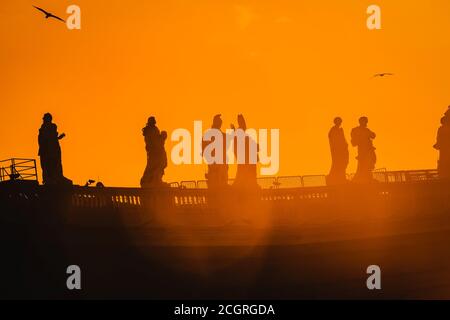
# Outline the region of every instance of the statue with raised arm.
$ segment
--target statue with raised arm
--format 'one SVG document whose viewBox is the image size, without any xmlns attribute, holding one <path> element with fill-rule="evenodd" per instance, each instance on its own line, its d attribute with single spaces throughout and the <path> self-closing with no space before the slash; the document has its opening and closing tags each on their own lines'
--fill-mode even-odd
<svg viewBox="0 0 450 320">
<path fill-rule="evenodd" d="M 233 187 L 247 190 L 258 189 L 259 187 L 257 183 L 257 172 L 258 150 L 258 145 L 254 138 L 256 137 L 252 137 L 246 132 L 247 128 L 245 117 L 240 113 L 237 117 L 238 129 L 235 129 L 234 125 L 231 126 L 235 133 L 234 142 L 234 152 L 237 162 L 237 166 L 236 177 L 233 184 Z M 242 151 L 243 155 L 239 155 Z M 241 163 L 238 161 L 243 160 Z"/>
<path fill-rule="evenodd" d="M 65 137 L 65 133 L 59 135 L 57 125 L 52 122 L 52 116 L 50 113 L 46 113 L 43 117 L 43 122 L 39 130 L 38 140 L 39 148 L 38 154 L 40 159 L 43 177 L 43 183 L 47 185 L 53 185 L 65 183 L 70 184 L 72 182 L 63 176 L 61 153 L 61 149 L 59 141 Z"/>
</svg>

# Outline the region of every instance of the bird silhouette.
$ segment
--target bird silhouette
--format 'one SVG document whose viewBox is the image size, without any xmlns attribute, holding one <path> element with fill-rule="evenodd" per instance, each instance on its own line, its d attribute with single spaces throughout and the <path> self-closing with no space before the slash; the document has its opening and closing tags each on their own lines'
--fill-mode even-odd
<svg viewBox="0 0 450 320">
<path fill-rule="evenodd" d="M 373 76 L 375 77 L 381 77 L 388 76 L 392 76 L 395 74 L 391 73 L 378 73 Z"/>
<path fill-rule="evenodd" d="M 49 18 L 53 18 L 59 20 L 63 22 L 65 22 L 65 20 L 57 16 L 52 14 L 53 13 L 47 12 L 47 11 L 43 9 L 33 5 L 33 7 L 42 12 L 45 14 L 45 18 L 47 19 Z"/>
<path fill-rule="evenodd" d="M 87 187 L 91 185 L 97 181 L 90 179 L 85 183 L 85 187 Z"/>
</svg>

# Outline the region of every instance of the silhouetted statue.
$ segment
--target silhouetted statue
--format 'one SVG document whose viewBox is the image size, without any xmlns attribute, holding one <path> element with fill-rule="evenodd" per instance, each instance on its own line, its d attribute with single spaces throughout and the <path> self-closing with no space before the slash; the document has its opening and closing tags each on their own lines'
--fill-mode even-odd
<svg viewBox="0 0 450 320">
<path fill-rule="evenodd" d="M 328 134 L 329 141 L 332 161 L 331 169 L 327 178 L 327 185 L 341 184 L 347 182 L 346 175 L 346 169 L 348 165 L 349 161 L 349 155 L 348 144 L 345 138 L 344 132 L 342 128 L 341 129 L 342 120 L 339 116 L 334 119 L 334 126 L 330 130 Z"/>
<path fill-rule="evenodd" d="M 39 153 L 43 177 L 43 183 L 47 185 L 64 184 L 71 184 L 71 181 L 63 176 L 62 162 L 61 157 L 61 150 L 59 140 L 65 137 L 64 133 L 60 135 L 58 134 L 57 125 L 52 122 L 52 116 L 50 113 L 46 113 L 43 117 L 43 123 L 39 130 L 38 142 L 39 144 Z"/>
<path fill-rule="evenodd" d="M 164 170 L 167 166 L 167 157 L 164 146 L 165 141 L 167 137 L 167 133 L 163 130 L 162 134 L 156 125 L 155 117 L 148 117 L 147 125 L 142 130 L 146 146 L 147 160 L 147 164 L 142 178 L 140 183 L 142 187 L 158 187 L 166 184 L 161 181 L 164 174 Z"/>
<path fill-rule="evenodd" d="M 159 142 L 157 146 L 158 150 L 156 154 L 158 157 L 157 164 L 158 162 L 158 167 L 156 171 L 155 178 L 158 183 L 163 184 L 162 179 L 163 176 L 168 163 L 167 158 L 167 154 L 165 148 L 165 142 L 167 138 L 167 133 L 166 131 L 162 131 L 161 133 Z"/>
<path fill-rule="evenodd" d="M 434 146 L 435 149 L 439 150 L 438 171 L 439 177 L 442 179 L 450 179 L 450 108 L 441 119 L 441 126 L 438 130 L 436 143 Z"/>
<path fill-rule="evenodd" d="M 358 162 L 357 170 L 355 175 L 353 181 L 358 182 L 368 182 L 373 181 L 372 173 L 375 167 L 376 159 L 375 148 L 372 141 L 376 136 L 376 134 L 367 128 L 368 121 L 368 117 L 361 117 L 359 120 L 359 126 L 352 129 L 351 134 L 351 141 L 352 145 L 358 147 L 358 154 L 356 158 Z"/>
<path fill-rule="evenodd" d="M 245 152 L 245 163 L 237 163 L 237 168 L 236 177 L 233 184 L 234 187 L 245 189 L 252 189 L 259 188 L 257 181 L 257 174 L 258 148 L 259 148 L 255 140 L 247 134 L 245 134 L 243 151 Z M 244 133 L 247 129 L 246 122 L 242 114 L 239 114 L 237 118 L 238 124 L 238 129 L 241 129 Z M 238 160 L 238 137 L 234 137 L 234 154 Z M 252 162 L 250 154 L 252 152 L 256 153 L 254 156 L 255 158 Z M 231 129 L 235 130 L 234 124 Z"/>
<path fill-rule="evenodd" d="M 205 175 L 207 182 L 208 188 L 212 189 L 217 188 L 224 188 L 228 186 L 228 166 L 226 160 L 227 155 L 226 148 L 226 141 L 227 137 L 225 133 L 221 131 L 222 135 L 223 147 L 223 159 L 222 164 L 216 163 L 208 164 L 208 171 Z M 222 122 L 221 115 L 219 114 L 214 116 L 212 125 L 211 129 L 221 130 Z M 214 138 L 210 141 L 203 139 L 202 144 L 202 150 L 204 151 L 209 144 L 214 142 Z M 213 154 L 214 157 L 214 151 Z"/>
</svg>

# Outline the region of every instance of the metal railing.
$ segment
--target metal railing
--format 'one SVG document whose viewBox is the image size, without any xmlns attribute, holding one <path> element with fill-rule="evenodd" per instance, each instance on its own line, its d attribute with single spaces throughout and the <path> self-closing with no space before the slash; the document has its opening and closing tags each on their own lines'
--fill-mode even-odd
<svg viewBox="0 0 450 320">
<path fill-rule="evenodd" d="M 268 177 L 263 177 L 257 178 L 258 185 L 263 189 L 301 188 L 302 187 L 317 187 L 326 186 L 326 175 L 307 175 L 303 176 L 290 176 Z M 430 169 L 426 170 L 412 170 L 388 171 L 385 169 L 380 169 L 373 172 L 373 177 L 375 181 L 386 183 L 421 181 L 435 180 L 439 179 L 437 170 Z M 171 187 L 175 188 L 192 189 L 207 189 L 207 181 L 205 180 L 191 181 L 183 181 L 179 183 L 172 183 Z M 350 182 L 353 178 L 354 174 L 348 174 L 347 178 Z M 232 186 L 234 179 L 229 179 L 228 184 Z"/>
<path fill-rule="evenodd" d="M 13 158 L 9 159 L 0 161 L 0 182 L 20 180 L 38 181 L 38 175 L 36 165 L 36 160 L 34 159 Z"/>
<path fill-rule="evenodd" d="M 326 175 L 306 175 L 304 176 L 291 176 L 269 177 L 263 177 L 257 178 L 258 185 L 263 189 L 277 189 L 290 188 L 317 187 L 326 186 Z M 12 158 L 0 161 L 0 182 L 19 180 L 25 180 L 38 181 L 38 176 L 35 159 Z M 373 178 L 377 181 L 387 183 L 422 181 L 435 180 L 439 178 L 437 170 L 412 170 L 388 171 L 385 169 L 380 169 L 373 172 Z M 207 189 L 207 180 L 191 181 L 183 181 L 170 183 L 170 187 L 174 188 L 189 189 Z M 354 174 L 348 174 L 347 177 L 349 181 L 353 178 Z M 228 184 L 232 185 L 235 179 L 229 179 Z"/>
<path fill-rule="evenodd" d="M 172 209 L 193 209 L 214 207 L 222 204 L 222 200 L 232 203 L 242 201 L 242 192 L 237 192 L 232 188 L 227 188 L 215 194 L 204 188 L 197 188 L 199 181 L 186 181 L 186 183 L 176 183 L 170 184 L 171 188 L 144 188 L 90 187 L 74 186 L 68 189 L 50 189 L 42 188 L 37 185 L 27 187 L 17 191 L 16 186 L 0 188 L 0 199 L 20 204 L 35 201 L 52 201 L 52 199 L 66 199 L 64 195 L 70 195 L 69 200 L 74 207 L 95 209 L 102 208 L 106 210 L 115 209 L 130 209 L 149 208 L 165 212 Z M 339 187 L 311 186 L 315 183 L 322 184 L 325 176 L 294 176 L 266 177 L 258 180 L 262 188 L 255 193 L 250 193 L 250 198 L 270 203 L 269 208 L 279 208 L 283 210 L 304 208 L 317 203 L 322 203 L 347 196 L 355 202 L 355 197 L 366 196 L 379 199 L 390 199 L 392 195 L 411 196 L 411 194 L 422 194 L 426 196 L 436 193 L 448 200 L 448 183 L 438 181 L 437 170 L 412 170 L 410 171 L 398 171 L 374 172 L 374 178 L 382 183 L 375 183 L 362 187 L 352 183 Z M 20 162 L 13 161 L 20 166 L 29 166 Z M 11 179 L 4 178 L 5 174 L 2 169 L 1 179 Z M 410 200 L 411 206 L 417 200 Z"/>
</svg>

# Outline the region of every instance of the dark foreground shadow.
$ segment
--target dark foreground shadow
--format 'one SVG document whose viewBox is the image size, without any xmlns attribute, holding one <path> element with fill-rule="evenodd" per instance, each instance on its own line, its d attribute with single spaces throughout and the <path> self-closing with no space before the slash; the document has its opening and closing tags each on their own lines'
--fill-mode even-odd
<svg viewBox="0 0 450 320">
<path fill-rule="evenodd" d="M 302 190 L 257 190 L 249 194 L 229 190 L 206 206 L 201 200 L 203 196 L 208 198 L 208 191 L 172 191 L 140 190 L 142 204 L 134 206 L 134 201 L 122 198 L 112 205 L 102 206 L 103 200 L 113 198 L 108 192 L 118 191 L 106 188 L 98 192 L 93 188 L 58 190 L 50 188 L 14 186 L 0 193 L 2 208 L 0 230 L 2 258 L 0 270 L 4 276 L 0 296 L 4 298 L 59 299 L 137 298 L 158 299 L 250 299 L 383 298 L 450 298 L 450 256 L 448 252 L 450 222 L 447 185 L 438 181 L 433 183 L 383 187 L 379 185 L 318 188 L 310 191 Z M 80 266 L 82 273 L 82 291 L 71 291 L 66 288 L 66 267 L 73 264 Z M 371 291 L 366 288 L 367 266 L 379 265 L 382 271 L 382 291 Z M 176 195 L 179 204 L 186 198 L 186 205 L 159 204 Z M 106 193 L 106 197 L 94 203 L 94 196 Z M 90 191 L 92 196 L 79 198 Z"/>
</svg>

